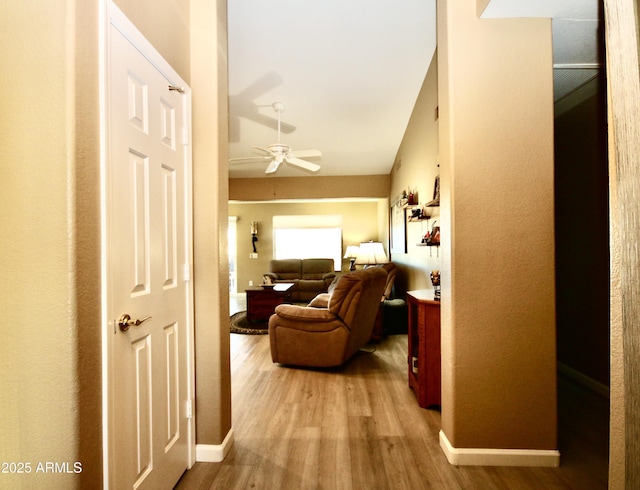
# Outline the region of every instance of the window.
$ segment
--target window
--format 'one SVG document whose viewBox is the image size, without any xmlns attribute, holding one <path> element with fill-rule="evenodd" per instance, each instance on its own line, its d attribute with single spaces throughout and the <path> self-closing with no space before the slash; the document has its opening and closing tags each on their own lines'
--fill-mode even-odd
<svg viewBox="0 0 640 490">
<path fill-rule="evenodd" d="M 274 258 L 278 259 L 297 258 L 301 259 L 308 258 L 332 258 L 334 262 L 334 270 L 341 270 L 342 252 L 342 215 L 302 215 L 298 216 L 273 216 L 274 242 Z"/>
</svg>

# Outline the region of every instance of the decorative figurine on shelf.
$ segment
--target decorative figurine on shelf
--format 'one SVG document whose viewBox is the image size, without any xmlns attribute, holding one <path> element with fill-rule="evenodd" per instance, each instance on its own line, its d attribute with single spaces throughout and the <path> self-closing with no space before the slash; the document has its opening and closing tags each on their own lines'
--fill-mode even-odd
<svg viewBox="0 0 640 490">
<path fill-rule="evenodd" d="M 405 207 L 408 203 L 408 198 L 406 190 L 403 190 L 399 198 L 399 206 L 401 207 Z"/>
<path fill-rule="evenodd" d="M 440 228 L 437 224 L 437 221 L 434 221 L 433 225 L 431 230 L 427 232 L 422 241 L 429 246 L 440 246 Z"/>
<path fill-rule="evenodd" d="M 441 298 L 440 274 L 440 271 L 436 270 L 435 271 L 431 271 L 430 276 L 432 284 L 434 287 L 434 300 L 439 301 Z"/>
</svg>

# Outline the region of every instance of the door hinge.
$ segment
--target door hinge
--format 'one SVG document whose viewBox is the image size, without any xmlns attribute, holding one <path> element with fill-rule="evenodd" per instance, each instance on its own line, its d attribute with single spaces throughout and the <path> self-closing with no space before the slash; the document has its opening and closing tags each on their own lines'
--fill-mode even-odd
<svg viewBox="0 0 640 490">
<path fill-rule="evenodd" d="M 183 130 L 183 145 L 188 145 L 189 143 L 189 137 L 188 128 L 184 127 Z"/>
<path fill-rule="evenodd" d="M 192 419 L 193 415 L 193 404 L 191 399 L 186 401 L 186 407 L 185 414 L 187 419 Z"/>
</svg>

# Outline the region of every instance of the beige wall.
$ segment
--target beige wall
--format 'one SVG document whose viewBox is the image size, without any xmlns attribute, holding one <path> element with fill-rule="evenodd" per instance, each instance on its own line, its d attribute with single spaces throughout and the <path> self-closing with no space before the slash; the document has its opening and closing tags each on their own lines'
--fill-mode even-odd
<svg viewBox="0 0 640 490">
<path fill-rule="evenodd" d="M 227 154 L 228 129 L 227 124 L 227 61 L 226 0 L 191 0 L 192 27 L 191 50 L 191 85 L 193 96 L 194 234 L 194 261 L 196 368 L 197 377 L 196 390 L 197 444 L 202 445 L 220 445 L 231 428 L 231 382 L 229 362 L 229 299 L 228 295 L 227 222 L 228 181 Z"/>
<path fill-rule="evenodd" d="M 280 215 L 341 215 L 343 220 L 343 254 L 347 245 L 354 244 L 369 240 L 382 241 L 387 251 L 386 234 L 380 234 L 379 225 L 379 205 L 377 200 L 360 201 L 350 200 L 349 201 L 333 202 L 310 201 L 306 202 L 279 202 L 241 203 L 233 202 L 229 204 L 229 216 L 237 216 L 238 245 L 237 249 L 238 259 L 238 292 L 243 292 L 251 280 L 254 285 L 261 283 L 263 274 L 269 270 L 269 262 L 273 257 L 273 216 Z M 250 230 L 251 221 L 258 222 L 259 232 L 256 244 L 259 259 L 250 259 L 249 254 L 253 252 Z M 348 270 L 349 262 L 346 258 L 341 266 L 344 271 Z M 382 210 L 386 213 L 386 198 Z"/>
<path fill-rule="evenodd" d="M 3 85 L 12 87 L 2 99 L 2 157 L 3 174 L 0 208 L 2 265 L 6 275 L 0 293 L 4 337 L 0 345 L 0 414 L 0 461 L 33 463 L 31 475 L 2 475 L 0 484 L 9 488 L 99 488 L 102 478 L 100 405 L 101 401 L 99 186 L 97 75 L 97 8 L 94 3 L 67 0 L 45 5 L 37 2 L 14 2 L 3 6 L 0 27 Z M 38 461 L 82 462 L 83 473 L 50 475 L 34 473 Z"/>
<path fill-rule="evenodd" d="M 442 431 L 455 448 L 492 448 L 557 449 L 553 208 L 553 110 L 551 20 L 533 19 L 479 20 L 475 14 L 476 0 L 444 0 L 438 4 L 438 64 L 440 120 L 440 157 L 443 205 L 441 209 L 442 235 Z"/>
<path fill-rule="evenodd" d="M 388 228 L 390 175 L 366 175 L 368 176 L 310 177 L 295 177 L 285 178 L 273 177 L 229 180 L 230 216 L 238 216 L 238 254 L 239 260 L 238 283 L 238 291 L 242 292 L 248 285 L 248 281 L 261 282 L 263 272 L 268 271 L 268 264 L 272 257 L 272 216 L 277 215 L 316 214 L 343 214 L 345 221 L 343 240 L 344 247 L 349 244 L 371 239 L 381 241 L 388 252 Z M 250 221 L 258 221 L 260 225 L 260 235 L 257 247 L 259 254 L 259 259 L 248 259 L 249 253 L 253 251 L 250 239 L 243 239 L 249 236 L 249 225 Z"/>
<path fill-rule="evenodd" d="M 436 112 L 438 105 L 438 89 L 437 56 L 434 54 L 396 158 L 391 174 L 391 202 L 395 202 L 402 191 L 412 189 L 417 190 L 421 207 L 433 199 L 435 177 L 439 174 L 438 161 L 438 122 Z M 429 277 L 431 271 L 440 269 L 440 248 L 416 246 L 429 230 L 440 221 L 440 207 L 431 207 L 427 209 L 431 217 L 429 221 L 408 222 L 406 226 L 407 244 L 407 254 L 394 253 L 391 258 L 400 268 L 398 279 L 398 295 L 407 290 L 433 288 Z"/>
<path fill-rule="evenodd" d="M 238 201 L 256 201 L 286 199 L 317 199 L 340 198 L 387 198 L 389 194 L 390 179 L 388 175 L 359 175 L 361 176 L 295 177 L 286 178 L 272 177 L 246 179 L 229 179 L 229 198 Z"/>
</svg>

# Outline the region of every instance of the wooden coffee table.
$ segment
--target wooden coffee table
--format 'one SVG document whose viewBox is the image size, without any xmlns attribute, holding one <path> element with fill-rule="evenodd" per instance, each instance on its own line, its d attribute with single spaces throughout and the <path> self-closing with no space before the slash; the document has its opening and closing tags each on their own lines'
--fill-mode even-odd
<svg viewBox="0 0 640 490">
<path fill-rule="evenodd" d="M 288 302 L 290 298 L 290 290 L 294 284 L 292 283 L 278 283 L 273 287 L 252 287 L 245 290 L 247 302 L 247 320 L 254 322 L 261 322 L 268 321 L 269 317 L 273 314 L 277 305 Z"/>
</svg>

